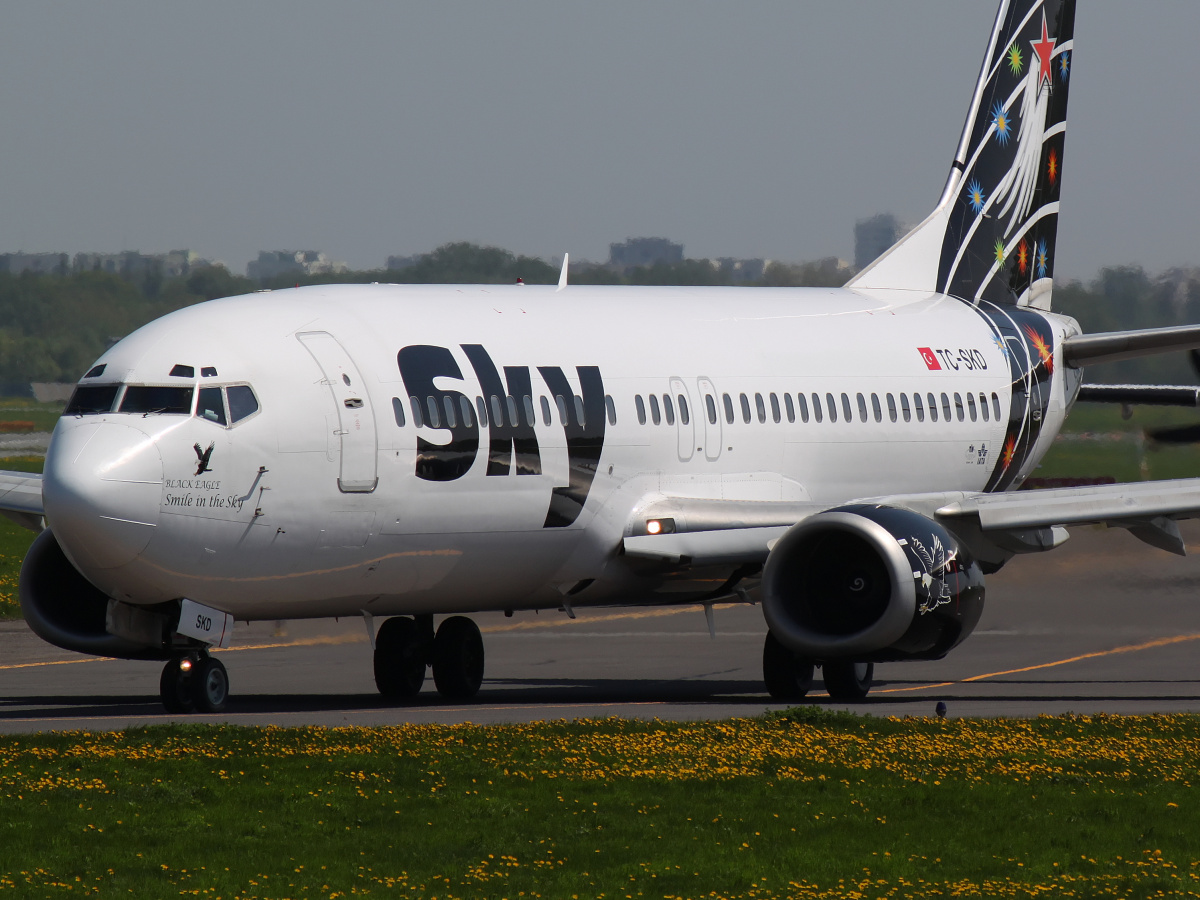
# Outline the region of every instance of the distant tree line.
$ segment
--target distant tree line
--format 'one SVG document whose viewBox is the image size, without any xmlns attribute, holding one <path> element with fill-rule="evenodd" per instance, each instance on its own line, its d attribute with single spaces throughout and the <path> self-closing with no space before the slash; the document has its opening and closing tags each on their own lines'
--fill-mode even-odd
<svg viewBox="0 0 1200 900">
<path fill-rule="evenodd" d="M 398 270 L 374 270 L 311 276 L 282 276 L 260 283 L 217 266 L 197 267 L 181 278 L 128 277 L 96 271 L 61 275 L 0 273 L 0 389 L 7 394 L 25 390 L 31 381 L 75 381 L 111 343 L 161 315 L 197 302 L 259 290 L 328 283 L 502 283 L 556 284 L 560 270 L 540 258 L 515 255 L 504 249 L 452 242 L 419 257 L 414 264 Z M 1070 282 L 1056 286 L 1053 299 L 1055 310 L 1076 317 L 1085 331 L 1105 331 L 1200 322 L 1200 270 L 1174 269 L 1153 278 L 1138 266 L 1105 268 L 1091 283 Z M 569 277 L 572 284 L 721 285 L 734 283 L 730 275 L 702 259 L 617 270 L 597 265 L 572 266 Z M 1087 381 L 1195 383 L 1199 376 L 1191 370 L 1184 353 L 1100 366 L 1087 373 Z M 771 263 L 754 285 L 831 287 L 843 285 L 853 273 L 833 259 L 795 265 Z"/>
</svg>

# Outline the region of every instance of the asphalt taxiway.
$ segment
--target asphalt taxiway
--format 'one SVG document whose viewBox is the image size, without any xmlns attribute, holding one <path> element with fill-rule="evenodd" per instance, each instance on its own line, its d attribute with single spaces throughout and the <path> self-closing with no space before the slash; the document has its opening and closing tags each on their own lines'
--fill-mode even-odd
<svg viewBox="0 0 1200 900">
<path fill-rule="evenodd" d="M 100 660 L 59 650 L 41 642 L 21 623 L 0 623 L 0 732 L 118 728 L 173 720 L 286 725 L 380 725 L 404 723 L 513 722 L 547 719 L 616 716 L 671 719 L 712 719 L 751 715 L 784 707 L 770 700 L 761 681 L 761 655 L 765 626 L 758 607 L 734 606 L 715 610 L 716 639 L 711 638 L 700 608 L 578 610 L 574 620 L 559 612 L 479 615 L 488 657 L 484 685 L 473 704 L 445 704 L 434 691 L 431 678 L 416 703 L 390 706 L 375 692 L 367 633 L 360 620 L 239 624 L 233 647 L 220 653 L 231 677 L 231 700 L 221 715 L 169 717 L 156 696 L 160 663 Z M 1122 530 L 1076 529 L 1067 545 L 1050 553 L 1020 557 L 988 580 L 986 612 L 975 634 L 942 661 L 878 664 L 872 694 L 853 710 L 874 715 L 932 715 L 936 702 L 945 701 L 951 717 L 1030 716 L 1046 713 L 1152 713 L 1200 711 L 1200 523 L 1183 523 L 1191 557 L 1178 558 L 1144 545 Z M 807 702 L 831 705 L 819 682 Z"/>
</svg>

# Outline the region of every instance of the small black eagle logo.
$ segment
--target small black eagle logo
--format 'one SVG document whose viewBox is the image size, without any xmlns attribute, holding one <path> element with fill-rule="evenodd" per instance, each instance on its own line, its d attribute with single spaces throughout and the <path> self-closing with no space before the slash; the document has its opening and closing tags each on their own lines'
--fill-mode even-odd
<svg viewBox="0 0 1200 900">
<path fill-rule="evenodd" d="M 198 466 L 195 475 L 198 476 L 211 470 L 209 466 L 210 459 L 215 446 L 215 442 L 209 444 L 207 450 L 202 450 L 199 443 L 194 444 L 194 448 L 198 461 Z"/>
</svg>

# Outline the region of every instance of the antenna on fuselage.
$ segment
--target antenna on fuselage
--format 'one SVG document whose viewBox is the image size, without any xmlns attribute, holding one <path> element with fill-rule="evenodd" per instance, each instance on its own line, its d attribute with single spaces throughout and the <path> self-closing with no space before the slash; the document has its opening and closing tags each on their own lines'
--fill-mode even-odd
<svg viewBox="0 0 1200 900">
<path fill-rule="evenodd" d="M 569 253 L 564 253 L 564 257 L 556 291 L 561 291 L 567 287 L 568 277 Z"/>
</svg>

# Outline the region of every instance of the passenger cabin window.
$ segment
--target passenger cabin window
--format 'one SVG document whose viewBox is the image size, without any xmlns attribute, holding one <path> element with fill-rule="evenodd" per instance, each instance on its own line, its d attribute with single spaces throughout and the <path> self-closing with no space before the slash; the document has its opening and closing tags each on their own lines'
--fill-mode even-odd
<svg viewBox="0 0 1200 900">
<path fill-rule="evenodd" d="M 586 422 L 585 407 L 581 396 L 574 394 L 574 406 L 576 414 L 576 424 L 580 427 L 586 427 Z"/>
<path fill-rule="evenodd" d="M 973 394 L 968 393 L 966 397 L 968 406 L 969 415 L 972 422 L 977 421 L 977 411 L 975 399 Z"/>
<path fill-rule="evenodd" d="M 800 415 L 802 423 L 808 423 L 809 419 L 809 409 L 807 400 L 804 394 L 800 393 L 796 395 L 799 403 Z"/>
<path fill-rule="evenodd" d="M 886 398 L 888 408 L 889 418 L 892 423 L 897 422 L 898 416 L 896 403 L 894 395 L 890 393 L 887 393 Z"/>
<path fill-rule="evenodd" d="M 657 395 L 651 394 L 649 397 L 651 415 L 651 419 L 654 425 L 659 425 L 661 421 L 661 415 L 659 403 Z"/>
<path fill-rule="evenodd" d="M 990 412 L 986 395 L 981 393 L 979 396 L 979 404 L 982 415 L 985 422 L 990 420 Z"/>
<path fill-rule="evenodd" d="M 811 395 L 814 417 L 816 422 L 820 424 L 823 420 L 823 413 L 820 399 L 818 394 L 814 392 Z"/>
<path fill-rule="evenodd" d="M 673 403 L 669 395 L 664 394 L 662 398 L 666 422 L 669 426 L 675 424 L 675 413 Z"/>
<path fill-rule="evenodd" d="M 784 400 L 786 415 L 789 423 L 794 423 L 796 419 L 794 406 L 792 398 L 790 394 L 784 394 Z"/>
<path fill-rule="evenodd" d="M 852 422 L 853 418 L 851 404 L 848 394 L 842 392 L 841 399 L 844 420 L 847 422 Z"/>
<path fill-rule="evenodd" d="M 551 409 L 549 401 L 547 397 L 541 395 L 540 400 L 543 422 L 543 426 L 551 426 L 553 421 Z M 644 407 L 642 407 L 641 414 L 641 424 L 645 423 Z M 639 406 L 642 404 L 640 396 L 637 398 Z"/>
<path fill-rule="evenodd" d="M 605 395 L 605 405 L 609 425 L 615 425 L 617 419 L 615 405 L 613 398 L 609 395 Z"/>
<path fill-rule="evenodd" d="M 740 404 L 744 423 L 749 424 L 751 420 L 751 411 L 747 394 L 743 393 L 740 396 Z"/>
<path fill-rule="evenodd" d="M 477 414 L 479 421 L 481 427 L 488 427 L 488 418 L 487 407 L 483 397 L 477 396 L 475 401 Z"/>
<path fill-rule="evenodd" d="M 957 391 L 954 394 L 954 399 L 958 422 L 961 422 L 965 420 L 965 413 L 961 395 Z"/>
<path fill-rule="evenodd" d="M 101 384 L 97 385 L 80 386 L 75 389 L 64 411 L 63 416 L 72 415 L 77 416 L 103 414 L 111 411 L 120 388 L 120 384 Z"/>
<path fill-rule="evenodd" d="M 826 407 L 831 424 L 837 422 L 837 408 L 835 399 L 833 393 L 826 393 Z"/>
<path fill-rule="evenodd" d="M 452 397 L 446 394 L 443 398 L 443 403 L 445 414 L 445 421 L 448 427 L 453 428 L 457 427 L 457 415 Z"/>
<path fill-rule="evenodd" d="M 473 427 L 472 414 L 473 408 L 470 399 L 460 394 L 460 401 L 459 405 L 463 424 L 467 427 Z"/>
<path fill-rule="evenodd" d="M 690 415 L 687 400 L 684 395 L 680 394 L 677 397 L 680 422 L 684 425 L 690 424 Z"/>
<path fill-rule="evenodd" d="M 427 396 L 426 400 L 427 418 L 430 428 L 441 428 L 441 420 L 436 398 L 432 396 Z"/>
<path fill-rule="evenodd" d="M 395 421 L 398 427 L 405 427 L 406 420 L 403 401 L 399 398 L 393 397 L 392 404 Z"/>
<path fill-rule="evenodd" d="M 120 412 L 129 413 L 181 415 L 190 415 L 192 411 L 192 403 L 194 392 L 192 387 L 178 387 L 130 385 L 126 389 L 120 405 Z"/>
<path fill-rule="evenodd" d="M 705 401 L 706 411 L 709 424 L 717 424 L 717 412 L 715 400 L 712 395 L 705 394 Z"/>
<path fill-rule="evenodd" d="M 536 415 L 532 398 L 529 394 L 522 397 L 522 405 L 525 413 L 527 426 L 533 428 L 536 423 Z M 611 399 L 606 397 L 606 401 L 611 403 Z"/>
<path fill-rule="evenodd" d="M 868 421 L 868 414 L 866 398 L 862 393 L 858 393 L 856 396 L 860 419 L 863 423 Z"/>
<path fill-rule="evenodd" d="M 227 424 L 223 391 L 219 388 L 204 388 L 199 391 L 196 414 L 198 417 L 222 426 Z"/>
<path fill-rule="evenodd" d="M 882 410 L 878 395 L 872 392 L 871 399 L 874 420 L 878 423 L 882 422 Z"/>
<path fill-rule="evenodd" d="M 902 393 L 900 397 L 901 414 L 903 419 L 906 423 L 910 422 L 912 417 L 908 396 Z"/>
<path fill-rule="evenodd" d="M 941 393 L 941 399 L 943 415 L 944 420 L 948 422 L 952 420 L 952 416 L 949 398 L 946 392 Z"/>
<path fill-rule="evenodd" d="M 1000 421 L 1002 417 L 1001 412 L 1000 402 L 997 395 L 994 391 L 991 395 L 993 410 L 996 421 Z"/>
<path fill-rule="evenodd" d="M 934 393 L 928 393 L 927 397 L 930 419 L 933 423 L 938 421 L 938 408 L 936 399 Z"/>
<path fill-rule="evenodd" d="M 766 410 L 764 400 L 761 393 L 755 393 L 755 402 L 757 415 L 759 423 L 761 424 L 766 422 Z"/>
<path fill-rule="evenodd" d="M 504 420 L 503 411 L 499 397 L 493 394 L 489 397 L 492 422 L 499 427 L 503 426 Z"/>
<path fill-rule="evenodd" d="M 772 392 L 769 394 L 769 398 L 773 422 L 778 424 L 781 420 L 781 410 L 778 398 L 776 394 Z"/>
<path fill-rule="evenodd" d="M 913 399 L 917 421 L 919 422 L 923 422 L 925 418 L 921 395 L 918 392 L 913 394 Z"/>
<path fill-rule="evenodd" d="M 416 396 L 410 396 L 410 408 L 414 427 L 419 428 L 423 427 L 423 418 L 420 401 Z"/>
<path fill-rule="evenodd" d="M 722 400 L 727 424 L 733 424 L 735 415 L 732 399 L 730 395 L 727 393 L 723 395 Z"/>
<path fill-rule="evenodd" d="M 555 403 L 559 413 L 560 425 L 565 427 L 567 425 L 569 416 L 567 404 L 565 398 L 561 395 L 555 395 Z M 655 411 L 655 425 L 658 422 L 657 407 L 654 407 Z M 653 407 L 654 399 L 652 395 L 651 400 Z"/>
<path fill-rule="evenodd" d="M 640 394 L 635 396 L 635 405 L 636 413 L 639 424 L 645 425 L 647 420 L 645 405 L 642 397 Z"/>
</svg>

